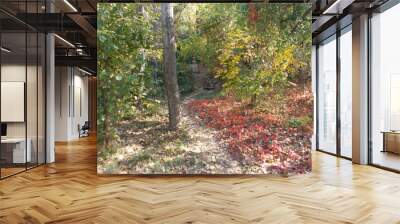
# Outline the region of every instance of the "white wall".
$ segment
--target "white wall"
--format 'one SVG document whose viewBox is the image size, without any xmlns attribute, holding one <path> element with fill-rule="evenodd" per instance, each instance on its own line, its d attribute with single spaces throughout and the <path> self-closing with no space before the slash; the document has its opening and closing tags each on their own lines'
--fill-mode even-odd
<svg viewBox="0 0 400 224">
<path fill-rule="evenodd" d="M 65 67 L 56 67 L 55 70 L 55 128 L 55 141 L 67 141 L 68 139 L 69 128 L 68 121 L 69 113 L 68 109 L 69 107 L 68 102 L 69 98 L 68 94 L 69 90 L 68 90 L 70 83 L 69 68 Z"/>
<path fill-rule="evenodd" d="M 88 78 L 81 72 L 78 69 L 70 67 L 56 67 L 56 76 L 55 107 L 55 141 L 68 141 L 79 138 L 78 125 L 83 125 L 85 121 L 88 121 Z"/>
<path fill-rule="evenodd" d="M 28 73 L 27 102 L 27 110 L 28 132 L 28 138 L 30 133 L 29 131 L 30 129 L 35 130 L 35 137 L 36 135 L 36 129 L 37 117 L 36 110 L 37 104 L 36 81 L 36 66 L 27 66 L 19 64 L 3 64 L 1 67 L 1 82 L 25 82 L 26 70 Z M 25 137 L 25 122 L 7 122 L 8 126 L 7 129 L 7 133 L 9 137 Z M 2 110 L 6 110 L 9 108 L 2 108 Z"/>
<path fill-rule="evenodd" d="M 76 74 L 77 70 L 75 70 L 74 81 L 73 86 L 74 84 L 74 96 L 72 96 L 74 100 L 74 108 L 72 108 L 73 119 L 70 121 L 72 122 L 71 127 L 72 125 L 71 135 L 75 138 L 79 137 L 78 128 L 77 129 L 78 124 L 83 125 L 85 121 L 88 121 L 88 78 L 80 75 L 82 75 L 83 74 L 79 72 L 77 76 Z"/>
<path fill-rule="evenodd" d="M 17 64 L 3 64 L 1 67 L 1 81 L 16 81 L 25 82 L 26 68 L 24 63 L 23 65 Z M 10 137 L 25 137 L 25 122 L 10 122 L 12 123 L 7 123 L 7 136 Z M 3 110 L 7 110 L 7 108 L 0 108 Z"/>
<path fill-rule="evenodd" d="M 41 66 L 31 65 L 25 66 L 25 64 L 15 63 L 6 63 L 1 65 L 1 82 L 22 82 L 26 83 L 26 106 L 21 107 L 22 113 L 26 113 L 27 117 L 26 121 L 18 122 L 7 122 L 7 137 L 12 138 L 23 138 L 27 136 L 31 143 L 30 147 L 32 151 L 32 161 L 35 162 L 38 157 L 40 163 L 44 163 L 44 151 L 45 145 L 44 138 L 45 132 L 44 128 L 45 124 L 44 111 L 44 86 L 42 68 Z M 9 113 L 13 113 L 13 111 L 8 111 L 13 109 L 4 107 L 0 109 Z M 2 95 L 2 98 L 7 96 Z"/>
</svg>

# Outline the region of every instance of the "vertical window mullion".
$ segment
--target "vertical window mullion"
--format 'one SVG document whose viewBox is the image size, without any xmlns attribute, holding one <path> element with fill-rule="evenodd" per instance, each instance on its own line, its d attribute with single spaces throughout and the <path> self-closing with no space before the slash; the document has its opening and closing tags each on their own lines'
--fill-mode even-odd
<svg viewBox="0 0 400 224">
<path fill-rule="evenodd" d="M 25 130 L 25 169 L 26 171 L 28 167 L 27 164 L 27 158 L 28 160 L 27 151 L 28 147 L 27 134 L 28 131 L 27 126 L 28 122 L 27 115 L 27 84 L 28 78 L 27 80 L 28 66 L 28 27 L 26 23 L 25 24 L 25 85 L 24 92 L 25 90 L 24 97 L 25 95 L 24 106 L 24 110 Z M 27 7 L 28 1 L 26 0 L 25 3 L 25 21 L 27 21 Z"/>
<path fill-rule="evenodd" d="M 372 38 L 371 27 L 372 13 L 370 10 L 368 13 L 368 23 L 367 28 L 368 26 L 367 35 L 367 45 L 368 49 L 367 58 L 367 64 L 368 68 L 367 71 L 367 75 L 368 91 L 367 89 L 368 95 L 367 93 L 368 100 L 367 98 L 368 106 L 367 116 L 368 122 L 367 126 L 368 132 L 368 157 L 367 155 L 368 164 L 372 164 L 373 162 L 373 158 L 372 131 L 372 84 L 371 80 L 372 78 L 372 66 L 371 62 L 372 52 Z"/>
<path fill-rule="evenodd" d="M 320 110 L 319 105 L 319 44 L 317 44 L 316 47 L 316 69 L 315 81 L 316 83 L 316 97 L 315 104 L 316 110 L 315 109 L 316 116 L 315 114 L 316 123 L 315 121 L 316 127 L 316 150 L 319 150 L 319 108 Z"/>
<path fill-rule="evenodd" d="M 36 64 L 36 166 L 40 165 L 39 164 L 39 33 L 37 30 L 36 35 L 36 55 L 37 59 Z M 36 3 L 36 13 L 39 13 L 39 1 L 37 0 Z"/>
<path fill-rule="evenodd" d="M 336 36 L 336 152 L 337 156 L 341 156 L 341 119 L 340 114 L 341 110 L 340 105 L 340 85 L 341 79 L 340 50 L 340 41 L 341 31 L 337 29 Z"/>
</svg>

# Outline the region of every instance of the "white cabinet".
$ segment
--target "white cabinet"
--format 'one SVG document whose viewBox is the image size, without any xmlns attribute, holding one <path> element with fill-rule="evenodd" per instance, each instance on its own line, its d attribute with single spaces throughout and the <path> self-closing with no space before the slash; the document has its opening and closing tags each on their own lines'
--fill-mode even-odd
<svg viewBox="0 0 400 224">
<path fill-rule="evenodd" d="M 27 139 L 26 143 L 25 142 L 25 138 L 6 138 L 8 139 L 3 139 L 1 140 L 1 144 L 6 144 L 9 146 L 7 147 L 12 147 L 12 162 L 15 163 L 20 163 L 31 162 L 32 160 L 32 152 L 31 154 L 32 143 L 31 139 Z M 26 148 L 27 150 L 25 151 L 25 144 L 27 143 L 27 147 Z"/>
</svg>

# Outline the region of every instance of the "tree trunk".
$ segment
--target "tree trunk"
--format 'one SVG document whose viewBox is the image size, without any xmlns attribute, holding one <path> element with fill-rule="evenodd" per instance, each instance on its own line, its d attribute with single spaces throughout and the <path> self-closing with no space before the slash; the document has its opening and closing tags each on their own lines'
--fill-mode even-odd
<svg viewBox="0 0 400 224">
<path fill-rule="evenodd" d="M 250 108 L 254 108 L 257 104 L 257 95 L 255 94 L 253 94 L 251 98 L 251 100 L 249 106 Z"/>
<path fill-rule="evenodd" d="M 144 74 L 146 67 L 146 51 L 144 47 L 140 52 L 141 56 L 142 62 L 140 69 L 139 76 L 139 84 L 137 88 L 137 98 L 135 99 L 136 98 L 132 99 L 135 101 L 136 99 L 136 108 L 141 112 L 143 112 L 143 101 L 142 96 L 144 89 Z M 142 3 L 138 8 L 138 13 L 143 16 L 143 20 L 146 21 L 147 21 L 148 17 L 144 6 Z M 132 71 L 132 75 L 135 75 L 133 73 Z M 135 96 L 135 94 L 132 95 Z"/>
<path fill-rule="evenodd" d="M 257 9 L 255 3 L 248 3 L 248 20 L 249 24 L 253 25 L 254 26 L 255 26 L 258 19 L 258 14 Z"/>
<path fill-rule="evenodd" d="M 111 133 L 110 128 L 111 130 L 110 119 L 110 115 L 108 105 L 108 101 L 106 95 L 104 98 L 104 134 L 104 148 L 108 150 L 111 145 Z"/>
<path fill-rule="evenodd" d="M 167 98 L 168 102 L 169 120 L 169 128 L 172 130 L 176 130 L 179 122 L 179 92 L 177 79 L 176 66 L 176 45 L 174 25 L 173 16 L 173 8 L 171 3 L 161 3 L 161 18 L 163 33 L 163 55 L 164 75 L 166 91 Z"/>
</svg>

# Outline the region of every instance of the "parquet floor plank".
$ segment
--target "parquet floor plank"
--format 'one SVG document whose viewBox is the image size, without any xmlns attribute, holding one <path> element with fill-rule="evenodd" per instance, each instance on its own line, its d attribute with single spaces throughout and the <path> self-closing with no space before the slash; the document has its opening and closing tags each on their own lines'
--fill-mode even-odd
<svg viewBox="0 0 400 224">
<path fill-rule="evenodd" d="M 348 161 L 318 152 L 313 152 L 313 173 L 291 177 L 263 176 L 189 176 L 185 177 L 173 176 L 142 177 L 138 176 L 97 176 L 96 171 L 96 137 L 90 137 L 75 142 L 56 144 L 56 163 L 43 166 L 4 180 L 0 181 L 0 223 L 115 223 L 119 224 L 128 223 L 272 223 L 389 223 L 400 223 L 400 175 L 372 167 L 355 165 Z"/>
</svg>

